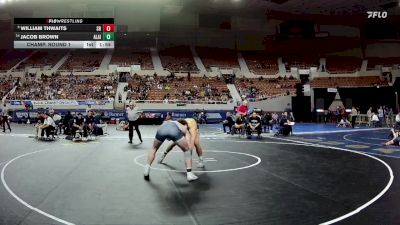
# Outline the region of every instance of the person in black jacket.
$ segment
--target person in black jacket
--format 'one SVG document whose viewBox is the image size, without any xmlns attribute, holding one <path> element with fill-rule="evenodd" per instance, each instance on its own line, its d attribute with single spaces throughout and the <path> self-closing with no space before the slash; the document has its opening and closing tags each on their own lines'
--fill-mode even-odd
<svg viewBox="0 0 400 225">
<path fill-rule="evenodd" d="M 255 111 L 251 114 L 253 115 L 249 117 L 249 125 L 247 127 L 247 132 L 248 138 L 252 138 L 251 137 L 252 132 L 257 132 L 257 138 L 261 138 L 262 127 L 261 124 L 261 119 L 259 115 Z"/>
<path fill-rule="evenodd" d="M 266 113 L 262 116 L 262 120 L 263 130 L 266 134 L 268 132 L 269 134 L 272 130 L 273 126 L 273 119 L 271 114 L 270 113 Z"/>
<path fill-rule="evenodd" d="M 95 126 L 94 116 L 92 111 L 88 111 L 84 121 L 85 123 L 85 125 L 88 131 L 90 131 L 92 133 L 94 132 Z"/>
<path fill-rule="evenodd" d="M 65 115 L 63 119 L 64 133 L 66 135 L 70 135 L 71 133 L 71 129 L 70 122 L 73 118 L 73 117 L 70 111 L 68 111 L 66 115 Z"/>
<path fill-rule="evenodd" d="M 71 132 L 72 133 L 72 137 L 75 138 L 77 131 L 83 131 L 83 140 L 87 139 L 88 133 L 87 127 L 85 123 L 85 119 L 80 112 L 74 120 Z"/>
<path fill-rule="evenodd" d="M 232 133 L 232 127 L 235 123 L 233 119 L 232 113 L 231 112 L 227 112 L 226 114 L 226 118 L 223 122 L 223 127 L 224 133 L 228 133 L 226 131 L 227 126 L 229 129 L 229 133 Z"/>
<path fill-rule="evenodd" d="M 290 124 L 289 125 L 290 121 L 289 119 L 288 121 L 288 116 L 287 112 L 284 112 L 282 115 L 282 116 L 280 120 L 280 125 L 281 129 L 280 129 L 279 133 L 285 136 L 290 136 L 288 135 L 292 134 L 292 128 Z"/>
<path fill-rule="evenodd" d="M 242 115 L 243 114 L 237 113 L 236 116 L 236 120 L 234 125 L 233 126 L 232 135 L 238 131 L 240 135 L 240 137 L 244 136 L 245 130 L 245 125 L 246 127 L 245 120 Z"/>
</svg>

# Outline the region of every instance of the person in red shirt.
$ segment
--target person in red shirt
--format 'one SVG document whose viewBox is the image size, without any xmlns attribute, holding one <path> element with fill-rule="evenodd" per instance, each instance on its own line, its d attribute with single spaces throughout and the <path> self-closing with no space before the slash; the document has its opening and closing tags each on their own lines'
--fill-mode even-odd
<svg viewBox="0 0 400 225">
<path fill-rule="evenodd" d="M 247 115 L 248 107 L 248 101 L 246 100 L 244 100 L 242 104 L 243 105 L 240 105 L 237 109 L 237 113 L 242 114 L 240 115 L 245 116 Z"/>
</svg>

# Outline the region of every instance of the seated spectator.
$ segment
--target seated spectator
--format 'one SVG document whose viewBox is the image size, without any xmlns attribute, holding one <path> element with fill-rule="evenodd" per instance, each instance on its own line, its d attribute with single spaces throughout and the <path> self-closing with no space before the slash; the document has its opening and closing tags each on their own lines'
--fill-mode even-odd
<svg viewBox="0 0 400 225">
<path fill-rule="evenodd" d="M 73 117 L 70 111 L 68 111 L 66 115 L 65 115 L 63 120 L 64 134 L 66 135 L 70 135 L 71 133 L 71 128 L 73 127 L 69 126 L 73 124 L 71 122 L 73 119 Z"/>
<path fill-rule="evenodd" d="M 104 113 L 99 113 L 93 112 L 94 114 L 94 120 L 95 126 L 97 129 L 95 133 L 95 135 L 98 135 L 107 134 L 108 128 L 108 124 L 102 120 L 103 115 L 104 117 Z M 101 128 L 101 132 L 100 130 Z"/>
<path fill-rule="evenodd" d="M 232 133 L 232 127 L 235 123 L 233 119 L 232 114 L 231 112 L 227 112 L 226 114 L 226 118 L 223 122 L 223 127 L 224 133 L 227 133 L 228 133 L 228 132 L 226 132 L 226 127 L 230 128 L 229 129 L 229 134 L 230 133 Z"/>
<path fill-rule="evenodd" d="M 75 139 L 77 131 L 81 132 L 82 133 L 83 131 L 83 139 L 81 140 L 87 140 L 88 133 L 87 126 L 85 124 L 85 120 L 82 115 L 83 114 L 79 113 L 78 114 L 74 120 L 71 131 L 73 140 Z"/>
<path fill-rule="evenodd" d="M 253 115 L 249 117 L 249 123 L 247 127 L 247 132 L 248 138 L 251 138 L 252 132 L 257 132 L 257 138 L 261 138 L 262 127 L 261 124 L 261 119 L 257 112 L 253 112 L 252 114 Z"/>
<path fill-rule="evenodd" d="M 40 124 L 41 135 L 42 139 L 44 137 L 44 133 L 46 133 L 46 137 L 49 138 L 53 130 L 55 130 L 56 125 L 55 124 L 54 120 L 51 118 L 49 113 L 45 113 L 47 114 L 43 114 L 44 122 L 41 126 Z"/>
<path fill-rule="evenodd" d="M 280 127 L 278 131 L 275 135 L 279 135 L 288 136 L 288 135 L 292 134 L 292 123 L 286 118 L 288 118 L 287 115 L 288 115 L 287 112 L 284 112 L 281 117 L 280 120 Z"/>
<path fill-rule="evenodd" d="M 377 127 L 380 126 L 380 120 L 377 114 L 377 113 L 374 112 L 372 115 L 372 116 L 371 120 L 372 124 L 373 127 Z"/>
<path fill-rule="evenodd" d="M 61 133 L 62 125 L 61 127 L 61 122 L 62 118 L 59 114 L 58 112 L 53 112 L 55 114 L 52 117 L 56 126 L 55 129 L 56 127 L 56 134 Z"/>
<path fill-rule="evenodd" d="M 233 126 L 233 130 L 231 134 L 233 135 L 235 133 L 239 132 L 240 136 L 240 137 L 244 136 L 245 130 L 245 121 L 243 116 L 241 115 L 243 114 L 238 113 L 236 116 L 236 120 L 234 125 Z"/>
<path fill-rule="evenodd" d="M 39 134 L 42 134 L 42 132 L 41 128 L 44 123 L 44 117 L 42 112 L 38 112 L 37 117 L 37 123 L 35 125 L 35 130 L 36 132 L 35 137 L 38 138 Z"/>
<path fill-rule="evenodd" d="M 95 124 L 94 119 L 93 111 L 88 111 L 87 115 L 84 121 L 87 128 L 88 132 L 93 133 L 94 133 L 95 128 Z"/>
<path fill-rule="evenodd" d="M 273 127 L 273 119 L 271 114 L 269 113 L 265 113 L 261 118 L 262 120 L 262 124 L 263 130 L 266 134 L 267 132 L 270 133 L 272 131 Z"/>
</svg>

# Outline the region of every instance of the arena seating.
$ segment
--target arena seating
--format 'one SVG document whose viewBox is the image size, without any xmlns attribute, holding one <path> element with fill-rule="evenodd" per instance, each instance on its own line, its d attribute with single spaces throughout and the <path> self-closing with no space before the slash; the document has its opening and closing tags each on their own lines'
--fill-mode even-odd
<svg viewBox="0 0 400 225">
<path fill-rule="evenodd" d="M 160 51 L 159 50 L 159 54 L 163 67 L 164 68 L 170 71 L 178 72 L 179 71 L 185 72 L 186 71 L 198 71 L 198 69 L 195 64 L 192 53 L 191 52 L 189 48 L 190 47 L 181 46 L 179 47 L 167 48 Z"/>
<path fill-rule="evenodd" d="M 327 56 L 326 59 L 326 70 L 330 73 L 351 73 L 355 72 L 361 68 L 362 60 L 361 58 L 352 57 L 340 56 Z"/>
<path fill-rule="evenodd" d="M 28 58 L 28 60 L 22 63 L 17 68 L 22 69 L 26 67 L 41 68 L 48 66 L 53 67 L 66 53 L 67 55 L 67 51 L 38 51 Z"/>
<path fill-rule="evenodd" d="M 139 77 L 138 76 L 129 82 L 128 92 L 128 99 L 153 100 L 162 100 L 171 101 L 178 100 L 201 101 L 216 101 L 214 102 L 223 101 L 227 101 L 231 99 L 228 88 L 224 82 L 216 78 L 210 78 L 192 77 L 189 82 L 186 77 L 175 77 L 171 76 L 167 77 L 155 77 L 153 76 Z"/>
<path fill-rule="evenodd" d="M 13 86 L 15 79 L 14 80 L 11 76 L 9 77 L 3 76 L 5 77 L 0 77 L 0 99 L 2 99 L 13 87 Z"/>
<path fill-rule="evenodd" d="M 387 58 L 369 57 L 371 58 L 367 58 L 368 62 L 368 66 L 366 66 L 370 69 L 374 69 L 376 65 L 381 65 L 387 67 L 394 67 L 392 66 L 396 64 L 399 65 L 400 63 L 400 57 L 391 57 Z"/>
<path fill-rule="evenodd" d="M 333 87 L 331 88 L 342 87 L 365 87 L 378 86 L 376 85 L 382 86 L 386 86 L 389 84 L 383 79 L 382 79 L 378 76 L 371 76 L 367 77 L 334 77 L 320 78 L 316 78 L 310 81 L 310 86 L 314 88 L 326 88 Z"/>
<path fill-rule="evenodd" d="M 21 85 L 13 95 L 11 95 L 9 99 L 15 99 L 22 100 L 26 99 L 35 100 L 43 100 L 66 99 L 76 100 L 77 99 L 83 99 L 104 100 L 115 97 L 117 83 L 107 79 L 85 76 L 75 76 L 71 75 L 71 76 L 60 77 L 42 78 L 38 80 L 29 79 Z"/>
<path fill-rule="evenodd" d="M 126 88 L 127 94 L 127 100 L 148 100 L 148 96 L 150 91 L 152 87 L 153 86 L 157 85 L 158 80 L 157 77 L 151 76 L 139 76 L 135 74 L 135 75 L 131 77 L 129 75 L 127 80 L 128 82 L 128 87 Z"/>
<path fill-rule="evenodd" d="M 248 98 L 254 100 L 260 100 L 273 97 L 289 95 L 294 95 L 296 92 L 296 84 L 301 82 L 292 78 L 278 79 L 264 79 L 258 78 L 260 79 L 236 79 L 235 84 L 238 91 L 241 96 L 245 95 Z"/>
<path fill-rule="evenodd" d="M 319 65 L 319 57 L 314 55 L 287 55 L 283 57 L 282 56 L 282 60 L 284 64 L 285 64 L 286 70 L 290 70 L 291 67 L 296 67 L 300 69 L 308 69 L 311 67 L 318 67 Z"/>
<path fill-rule="evenodd" d="M 249 70 L 255 74 L 267 74 L 274 75 L 279 71 L 277 61 L 278 57 L 273 55 L 268 55 L 263 52 L 256 51 L 252 52 L 248 51 L 246 52 L 242 52 L 242 55 L 245 60 Z"/>
<path fill-rule="evenodd" d="M 324 37 L 326 38 L 304 39 L 292 39 L 276 40 L 273 38 L 266 38 L 263 43 L 266 47 L 265 51 L 269 54 L 278 54 L 281 56 L 293 55 L 297 55 L 300 53 L 307 55 L 313 56 L 324 55 L 332 54 L 332 53 L 345 51 L 350 49 L 358 51 L 359 49 L 361 53 L 361 42 L 360 38 L 346 37 Z"/>
<path fill-rule="evenodd" d="M 237 54 L 235 50 L 219 48 L 203 47 L 196 47 L 196 50 L 204 65 L 209 72 L 211 67 L 230 68 L 239 67 Z"/>
<path fill-rule="evenodd" d="M 78 51 L 71 52 L 71 55 L 67 60 L 61 67 L 60 70 L 77 71 L 92 71 L 96 69 L 100 66 L 102 60 L 103 60 L 105 53 L 105 51 L 96 51 L 80 50 L 76 50 Z"/>
<path fill-rule="evenodd" d="M 127 66 L 136 65 L 140 65 L 142 70 L 150 70 L 154 69 L 154 68 L 149 50 L 142 50 L 144 51 L 135 50 L 127 48 L 118 48 L 114 50 L 110 65 Z"/>
<path fill-rule="evenodd" d="M 0 70 L 9 70 L 19 62 L 25 58 L 30 54 L 33 52 L 30 50 L 13 50 L 11 51 L 5 52 L 0 59 Z"/>
</svg>

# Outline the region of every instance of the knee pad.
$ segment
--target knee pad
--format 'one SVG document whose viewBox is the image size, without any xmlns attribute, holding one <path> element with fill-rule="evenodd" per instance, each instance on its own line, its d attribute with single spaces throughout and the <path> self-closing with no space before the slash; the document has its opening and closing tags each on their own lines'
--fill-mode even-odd
<svg viewBox="0 0 400 225">
<path fill-rule="evenodd" d="M 191 160 L 192 158 L 192 150 L 190 149 L 184 152 L 184 156 L 185 160 Z"/>
</svg>

